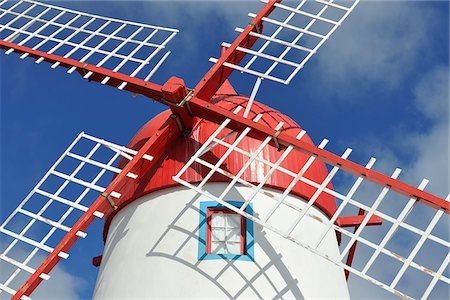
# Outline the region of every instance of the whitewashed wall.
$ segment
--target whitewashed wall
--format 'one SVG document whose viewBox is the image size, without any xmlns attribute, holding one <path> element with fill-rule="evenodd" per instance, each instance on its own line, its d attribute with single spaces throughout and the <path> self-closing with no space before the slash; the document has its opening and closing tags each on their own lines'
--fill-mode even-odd
<svg viewBox="0 0 450 300">
<path fill-rule="evenodd" d="M 275 298 L 308 299 L 319 298 L 348 299 L 349 297 L 343 270 L 274 233 L 263 229 L 254 223 L 254 232 L 255 246 L 254 251 L 255 261 L 198 260 L 199 203 L 203 201 L 211 201 L 183 187 L 176 187 L 155 192 L 133 202 L 118 213 L 114 218 L 110 227 L 94 295 L 94 299 L 173 298 L 198 298 L 211 299 L 224 298 L 271 299 Z M 305 242 L 314 241 L 324 224 L 309 217 L 303 220 L 296 230 L 297 237 L 301 237 Z M 256 215 L 268 211 L 274 202 L 271 196 L 259 195 L 253 207 Z M 335 232 L 331 230 L 322 245 L 322 249 L 332 256 L 339 255 Z M 242 195 L 250 194 L 252 190 L 246 187 L 239 187 L 229 193 L 226 200 L 235 201 L 243 201 Z M 286 222 L 293 210 L 287 208 L 273 216 L 273 221 L 288 226 Z M 211 183 L 207 187 L 213 194 L 218 192 L 224 183 Z M 311 212 L 317 218 L 325 220 L 326 216 L 316 208 L 312 208 Z M 290 196 L 289 200 L 297 205 L 304 205 L 299 198 Z M 280 192 L 272 190 L 274 194 Z"/>
</svg>

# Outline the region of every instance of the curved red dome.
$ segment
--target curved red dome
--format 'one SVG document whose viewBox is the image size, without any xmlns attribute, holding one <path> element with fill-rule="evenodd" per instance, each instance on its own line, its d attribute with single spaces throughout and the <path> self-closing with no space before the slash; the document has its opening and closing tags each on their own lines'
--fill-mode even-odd
<svg viewBox="0 0 450 300">
<path fill-rule="evenodd" d="M 194 129 L 190 136 L 182 136 L 172 145 L 168 145 L 162 159 L 154 165 L 150 172 L 138 174 L 140 179 L 126 186 L 126 190 L 119 190 L 123 203 L 127 204 L 136 199 L 154 191 L 180 185 L 172 179 L 208 138 L 217 129 L 218 125 L 208 121 L 202 120 Z M 249 117 L 255 117 L 258 113 L 263 115 L 259 122 L 274 128 L 280 121 L 284 123 L 282 131 L 296 137 L 302 129 L 293 120 L 279 112 L 261 103 L 254 102 Z M 142 127 L 129 143 L 128 147 L 137 150 L 155 133 L 171 114 L 169 109 L 156 116 Z M 294 172 L 299 172 L 309 158 L 306 154 L 294 149 L 280 165 Z M 223 108 L 232 111 L 239 105 L 245 106 L 248 101 L 248 97 L 233 95 L 220 95 L 213 98 L 213 102 Z M 257 184 L 269 172 L 270 167 L 256 161 L 242 175 L 242 179 Z M 316 159 L 303 176 L 320 184 L 328 174 L 325 164 Z M 246 162 L 246 158 L 241 154 L 233 152 L 226 159 L 222 167 L 233 174 L 237 174 Z M 264 186 L 284 191 L 292 181 L 292 177 L 280 172 L 275 172 Z M 323 193 L 316 201 L 314 205 L 330 217 L 336 210 L 335 198 L 329 194 Z M 198 165 L 192 165 L 185 173 L 183 179 L 193 182 L 200 182 L 211 169 Z M 309 200 L 317 189 L 299 181 L 290 193 Z M 277 161 L 283 152 L 272 146 L 268 145 L 261 153 L 262 157 L 273 162 Z M 228 148 L 218 145 L 210 151 L 205 159 L 212 163 L 218 162 Z M 238 146 L 251 153 L 256 151 L 261 142 L 247 136 Z M 231 179 L 219 174 L 212 176 L 209 182 L 229 182 Z M 301 140 L 312 144 L 312 140 L 305 134 Z M 110 221 L 114 215 L 109 215 L 106 222 L 105 235 Z M 142 163 L 141 170 L 145 170 L 146 161 Z M 119 165 L 123 165 L 128 161 L 121 161 Z M 331 188 L 331 182 L 328 187 Z"/>
</svg>

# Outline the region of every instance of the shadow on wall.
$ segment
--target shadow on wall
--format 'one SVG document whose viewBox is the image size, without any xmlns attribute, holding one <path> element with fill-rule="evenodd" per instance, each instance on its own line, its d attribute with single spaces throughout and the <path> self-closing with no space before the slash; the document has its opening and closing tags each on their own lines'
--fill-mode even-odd
<svg viewBox="0 0 450 300">
<path fill-rule="evenodd" d="M 255 242 L 269 259 L 267 263 L 261 264 L 256 257 L 255 262 L 244 262 L 252 265 L 252 268 L 257 267 L 257 272 L 249 276 L 241 272 L 242 264 L 237 268 L 235 260 L 222 261 L 222 266 L 219 271 L 215 270 L 216 275 L 214 276 L 205 272 L 200 266 L 204 261 L 198 260 L 194 263 L 183 258 L 180 254 L 183 248 L 195 241 L 198 245 L 198 238 L 199 226 L 191 231 L 177 225 L 178 221 L 186 214 L 195 211 L 196 215 L 200 214 L 199 208 L 193 204 L 199 199 L 198 195 L 191 200 L 177 216 L 160 237 L 146 255 L 148 257 L 160 257 L 180 263 L 198 273 L 215 285 L 219 289 L 230 299 L 238 299 L 249 289 L 256 299 L 265 299 L 258 289 L 254 284 L 260 277 L 264 277 L 275 294 L 272 298 L 277 299 L 281 298 L 289 292 L 296 299 L 304 299 L 298 286 L 298 280 L 291 275 L 288 269 L 281 259 L 281 255 L 275 251 L 275 250 L 265 237 L 265 233 L 259 225 L 255 224 L 254 233 L 254 238 Z M 177 236 L 184 235 L 185 239 L 181 243 L 174 253 L 159 252 L 157 249 L 160 244 L 174 232 L 172 231 L 177 231 Z M 221 284 L 221 278 L 229 268 L 238 274 L 243 279 L 238 283 L 237 292 L 232 292 L 225 286 Z M 281 288 L 279 282 L 275 283 L 267 274 L 268 269 L 275 268 L 283 280 L 283 285 Z M 229 198 L 239 199 L 243 198 L 235 189 L 228 194 Z"/>
<path fill-rule="evenodd" d="M 179 263 L 191 269 L 216 286 L 226 298 L 233 299 L 250 296 L 254 299 L 267 299 L 267 290 L 271 290 L 272 299 L 278 299 L 288 296 L 297 299 L 304 299 L 298 285 L 298 280 L 291 275 L 288 268 L 283 262 L 281 256 L 266 239 L 266 234 L 259 225 L 254 224 L 254 240 L 259 252 L 255 256 L 255 261 L 240 261 L 232 260 L 206 261 L 197 259 L 197 248 L 192 249 L 193 244 L 198 245 L 199 238 L 198 234 L 200 225 L 198 223 L 199 209 L 196 205 L 199 200 L 198 194 L 182 207 L 177 215 L 161 234 L 157 240 L 153 242 L 151 247 L 145 255 L 147 257 L 159 257 Z M 120 217 L 114 231 L 110 233 L 108 245 L 118 245 L 128 234 L 128 224 L 139 205 Z M 161 246 L 175 235 L 180 238 L 180 245 L 173 251 L 160 251 Z M 193 215 L 197 216 L 195 228 L 187 228 L 179 223 L 181 219 L 187 217 L 191 218 Z M 224 283 L 230 271 L 240 277 L 239 282 L 233 282 L 233 292 Z M 112 247 L 105 247 L 103 257 L 102 266 L 106 266 L 112 253 Z M 202 268 L 205 263 L 215 263 L 218 268 L 214 270 L 214 274 L 208 273 Z M 243 197 L 234 189 L 229 192 L 228 197 L 239 200 Z M 257 281 L 265 280 L 265 291 L 263 296 Z M 186 259 L 184 252 L 195 252 L 196 259 Z M 242 263 L 249 264 L 252 274 L 243 269 Z M 277 280 L 268 275 L 268 271 L 277 273 Z M 103 279 L 101 275 L 96 285 L 102 285 Z M 266 256 L 263 260 L 257 259 Z"/>
</svg>

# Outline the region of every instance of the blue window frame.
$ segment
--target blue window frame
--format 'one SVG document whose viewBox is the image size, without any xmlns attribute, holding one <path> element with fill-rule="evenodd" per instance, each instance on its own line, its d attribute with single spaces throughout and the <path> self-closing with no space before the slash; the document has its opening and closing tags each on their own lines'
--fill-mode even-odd
<svg viewBox="0 0 450 300">
<path fill-rule="evenodd" d="M 241 260 L 254 261 L 254 238 L 253 221 L 245 218 L 245 230 L 243 230 L 244 238 L 243 236 L 244 245 L 244 249 L 241 254 L 216 254 L 208 253 L 207 249 L 211 248 L 206 244 L 212 240 L 207 238 L 208 230 L 208 214 L 215 210 L 226 209 L 226 207 L 214 201 L 202 201 L 200 204 L 200 213 L 198 255 L 198 260 L 215 260 L 219 259 L 232 260 Z M 244 202 L 232 201 L 227 201 L 227 203 L 236 207 L 241 207 Z M 249 204 L 245 210 L 248 214 L 253 215 L 253 211 L 252 204 Z"/>
</svg>

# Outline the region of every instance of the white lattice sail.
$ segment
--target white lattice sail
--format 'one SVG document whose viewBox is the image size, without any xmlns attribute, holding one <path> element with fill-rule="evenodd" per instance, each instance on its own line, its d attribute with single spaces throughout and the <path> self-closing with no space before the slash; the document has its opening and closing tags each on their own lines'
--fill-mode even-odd
<svg viewBox="0 0 450 300">
<path fill-rule="evenodd" d="M 265 79 L 285 84 L 289 84 L 299 71 L 303 68 L 305 64 L 331 36 L 358 4 L 359 0 L 344 1 L 337 3 L 332 0 L 304 0 L 300 1 L 288 1 L 284 3 L 274 3 L 275 9 L 269 16 L 262 18 L 262 28 L 256 28 L 256 32 L 252 31 L 248 35 L 259 39 L 251 48 L 237 47 L 236 51 L 245 53 L 246 57 L 237 65 L 226 61 L 223 65 L 230 68 Z M 228 48 L 232 44 L 224 42 L 222 46 Z M 249 12 L 249 17 L 254 18 L 258 15 Z M 216 63 L 219 59 L 212 57 L 210 61 Z M 242 33 L 244 28 L 236 28 L 237 32 Z M 260 0 L 267 4 L 270 0 Z"/>
<path fill-rule="evenodd" d="M 93 202 L 102 194 L 114 175 L 123 171 L 116 166 L 120 159 L 128 161 L 136 155 L 137 151 L 85 134 L 81 133 L 68 148 L 9 217 L 0 226 L 1 245 L 0 264 L 1 273 L 0 294 L 4 292 L 14 295 L 28 277 L 36 271 L 36 267 L 40 265 L 46 256 L 53 251 L 55 247 L 71 228 L 88 209 Z M 114 199 L 120 198 L 120 193 L 112 191 L 108 199 L 114 206 Z M 94 216 L 98 218 L 103 218 L 103 212 L 95 211 Z M 64 259 L 68 258 L 68 253 L 61 252 L 57 255 Z M 127 177 L 135 180 L 138 175 L 128 172 Z M 79 231 L 75 234 L 84 239 L 87 233 Z M 46 281 L 51 277 L 47 274 L 41 274 L 40 277 Z M 144 155 L 143 159 L 152 160 L 152 156 Z"/>
<path fill-rule="evenodd" d="M 440 291 L 446 291 L 450 282 L 448 265 L 450 260 L 449 224 L 448 211 L 450 195 L 446 199 L 448 205 L 437 209 L 419 202 L 417 198 L 408 198 L 396 192 L 388 186 L 381 186 L 369 181 L 363 176 L 355 176 L 341 169 L 339 165 L 329 165 L 329 175 L 321 182 L 315 182 L 304 175 L 318 157 L 313 154 L 299 171 L 280 166 L 290 153 L 301 150 L 292 145 L 283 150 L 278 161 L 269 161 L 260 155 L 270 142 L 276 142 L 276 137 L 270 136 L 260 142 L 259 147 L 252 153 L 240 148 L 239 144 L 253 129 L 248 127 L 240 133 L 230 134 L 227 126 L 231 119 L 226 119 L 173 179 L 212 200 L 216 201 L 241 215 L 282 236 L 365 280 L 369 281 L 402 298 L 433 298 Z M 330 219 L 321 219 L 311 213 L 310 209 L 322 194 L 328 194 L 336 198 L 338 206 L 336 211 Z M 341 236 L 340 247 L 340 257 L 336 259 L 326 255 L 321 250 L 321 243 L 331 229 Z M 315 192 L 309 201 L 304 204 L 289 202 L 286 197 L 298 182 L 314 188 Z M 276 171 L 290 176 L 291 182 L 281 196 L 275 196 L 265 185 Z M 242 206 L 238 208 L 226 202 L 227 196 L 236 184 L 254 189 Z M 316 242 L 306 243 L 301 239 L 303 222 L 307 219 L 325 224 L 323 232 L 318 232 Z M 229 178 L 230 182 L 220 193 L 212 194 L 205 186 L 216 173 Z M 241 156 L 245 164 L 237 174 L 232 174 L 225 169 L 222 164 L 231 153 Z M 201 182 L 193 183 L 183 179 L 188 168 L 195 168 L 200 165 L 210 170 Z M 265 211 L 258 211 L 258 205 L 253 205 L 254 214 L 250 215 L 244 211 L 249 204 L 267 200 L 269 194 L 272 194 L 272 209 Z M 339 220 L 351 215 L 359 215 L 360 223 L 354 231 L 340 225 Z M 241 178 L 248 168 L 259 170 L 262 180 L 256 185 Z M 216 161 L 209 161 L 215 155 L 208 155 L 210 150 L 216 146 L 224 147 L 226 153 Z M 357 242 L 360 249 L 353 264 L 347 264 L 349 254 Z M 278 224 L 276 214 L 286 216 L 281 219 L 290 218 L 290 226 Z M 373 218 L 380 218 L 383 225 L 369 226 Z M 352 151 L 348 148 L 340 157 L 346 160 Z M 395 169 L 391 176 L 394 180 L 399 176 L 401 169 Z M 365 167 L 371 169 L 376 161 L 372 157 Z M 425 178 L 417 189 L 423 190 L 428 182 Z M 323 149 L 329 141 L 323 140 L 318 147 Z M 305 133 L 303 130 L 296 138 L 300 140 Z M 413 289 L 407 284 L 411 279 L 414 283 Z M 275 130 L 283 130 L 281 122 Z M 253 120 L 258 123 L 260 115 Z M 328 184 L 333 180 L 333 188 Z"/>
<path fill-rule="evenodd" d="M 87 80 L 96 75 L 93 71 L 83 70 L 83 66 L 91 65 L 148 81 L 161 65 L 171 52 L 166 49 L 167 43 L 177 34 L 178 30 L 164 27 L 147 25 L 139 23 L 94 15 L 39 2 L 25 0 L 27 1 L 0 1 L 0 34 L 2 42 L 1 46 L 6 50 L 6 55 L 15 52 L 22 53 L 21 59 L 31 55 L 37 59 L 36 64 L 46 60 L 52 63 L 52 68 L 63 66 L 69 68 L 68 73 L 71 73 L 78 69 Z M 111 80 L 111 76 L 104 76 L 96 81 L 106 84 Z M 128 83 L 122 82 L 116 85 L 119 89 L 123 89 Z M 82 63 L 81 67 L 71 66 L 73 60 Z M 39 57 L 40 52 L 46 54 Z"/>
</svg>

